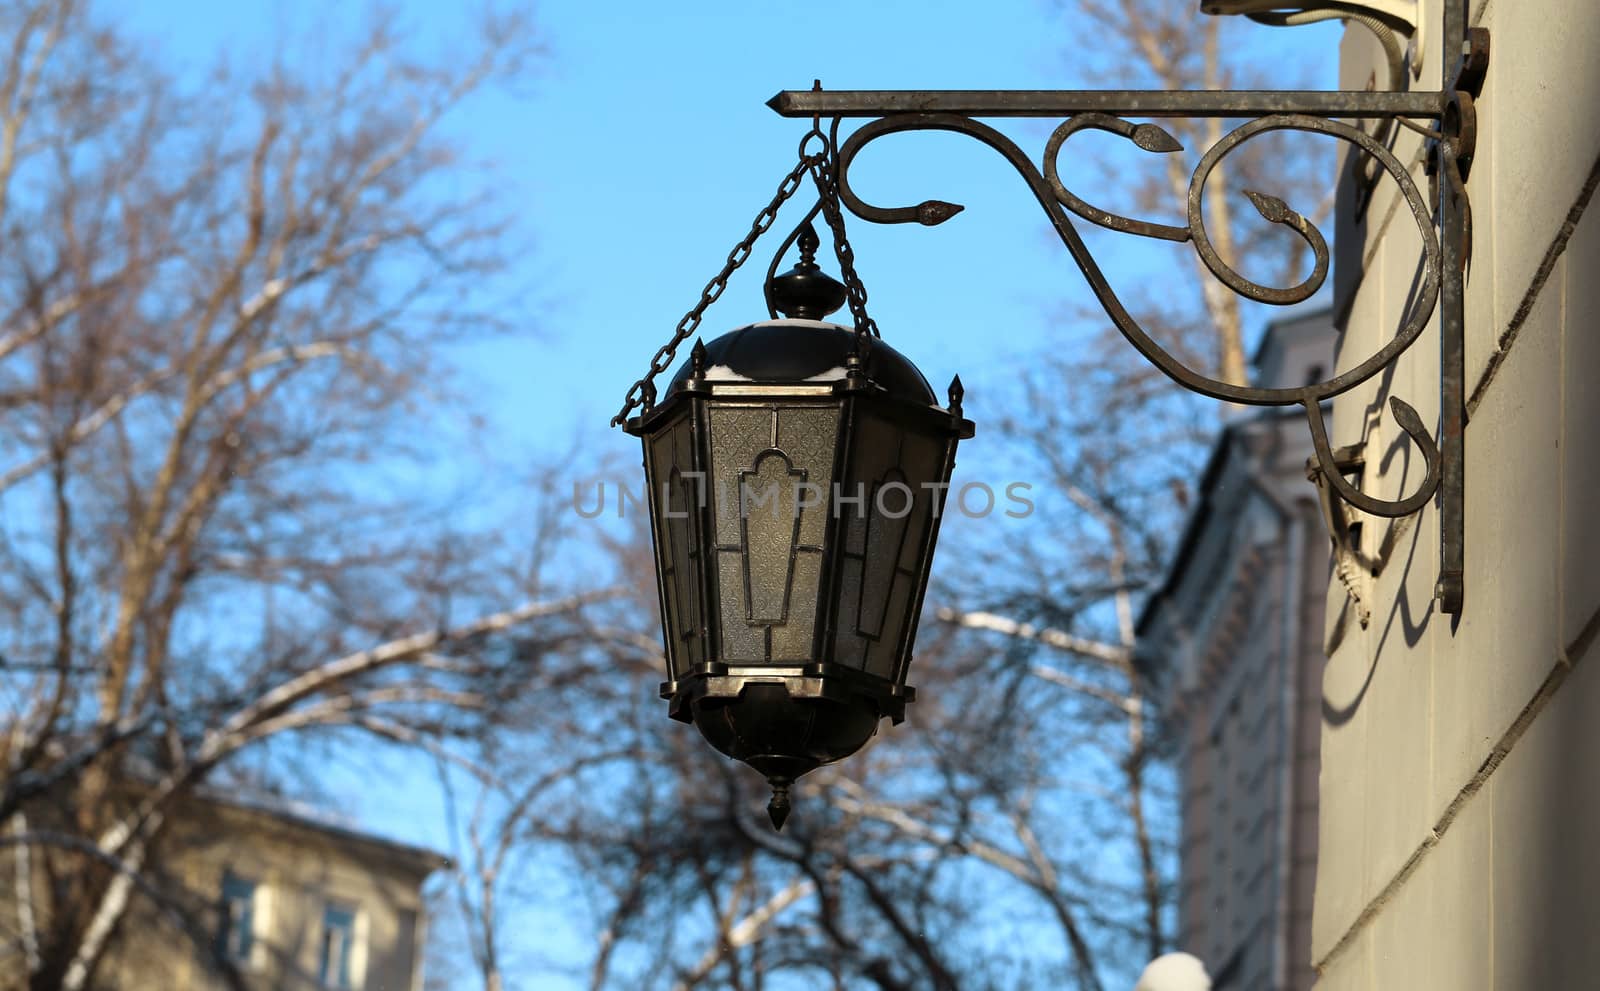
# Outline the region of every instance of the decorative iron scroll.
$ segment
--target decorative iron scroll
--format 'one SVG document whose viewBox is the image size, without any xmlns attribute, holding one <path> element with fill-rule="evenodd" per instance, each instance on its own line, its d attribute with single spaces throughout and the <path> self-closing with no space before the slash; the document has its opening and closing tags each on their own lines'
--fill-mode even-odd
<svg viewBox="0 0 1600 991">
<path fill-rule="evenodd" d="M 1463 274 L 1469 249 L 1470 216 L 1464 183 L 1475 135 L 1473 102 L 1488 64 L 1488 32 L 1467 27 L 1459 4 L 1445 3 L 1443 38 L 1459 38 L 1458 56 L 1444 66 L 1445 85 L 1435 92 L 1213 91 L 836 91 L 783 91 L 768 104 L 785 117 L 832 118 L 871 118 L 838 146 L 835 181 L 841 203 L 870 222 L 940 224 L 963 208 L 934 199 L 911 206 L 885 207 L 864 202 L 850 186 L 849 167 L 866 146 L 887 135 L 909 131 L 947 131 L 972 137 L 998 152 L 1022 176 L 1112 323 L 1145 358 L 1186 389 L 1239 404 L 1303 407 L 1315 451 L 1315 472 L 1328 492 L 1362 512 L 1390 518 L 1410 515 L 1440 497 L 1440 569 L 1436 595 L 1444 612 L 1459 614 L 1462 607 L 1464 454 Z M 1392 339 L 1342 374 L 1298 388 L 1263 389 L 1219 381 L 1187 367 L 1159 344 L 1131 317 L 1073 225 L 1073 216 L 1120 233 L 1193 245 L 1206 269 L 1234 293 L 1257 302 L 1284 306 L 1308 299 L 1324 284 L 1330 266 L 1327 242 L 1315 225 L 1276 196 L 1245 193 L 1265 220 L 1294 230 L 1312 253 L 1313 271 L 1295 286 L 1268 286 L 1248 279 L 1220 257 L 1207 231 L 1202 211 L 1203 192 L 1216 166 L 1246 141 L 1272 131 L 1300 131 L 1329 136 L 1358 147 L 1378 177 L 1386 173 L 1404 197 L 1422 241 L 1422 279 Z M 1410 404 L 1390 396 L 1390 414 L 1422 455 L 1427 471 L 1414 492 L 1390 501 L 1363 492 L 1346 479 L 1328 439 L 1320 404 L 1375 377 L 1412 347 L 1437 310 L 1440 315 L 1440 427 L 1437 441 Z M 1204 153 L 1190 178 L 1185 224 L 1176 226 L 1129 218 L 1093 206 L 1065 187 L 1056 163 L 1068 139 L 1086 128 L 1114 133 L 1149 153 L 1164 154 L 1183 150 L 1177 140 L 1159 125 L 1130 118 L 1248 118 Z M 1433 210 L 1403 163 L 1378 139 L 1346 121 L 1362 119 L 1401 123 L 1430 137 L 1427 159 Z M 1048 139 L 1040 168 L 1008 137 L 976 117 L 1024 117 L 1062 120 Z"/>
<path fill-rule="evenodd" d="M 1373 515 L 1396 517 L 1413 514 L 1435 496 L 1441 476 L 1439 448 L 1413 408 L 1398 397 L 1390 398 L 1391 414 L 1423 455 L 1428 471 L 1416 491 L 1398 500 L 1383 500 L 1362 492 L 1345 479 L 1334 461 L 1319 404 L 1376 376 L 1417 340 L 1434 312 L 1439 295 L 1443 256 L 1430 211 L 1406 168 L 1392 152 L 1358 128 L 1340 121 L 1297 114 L 1277 114 L 1253 120 L 1231 131 L 1201 158 L 1188 186 L 1186 226 L 1178 227 L 1130 219 L 1093 207 L 1066 189 L 1059 177 L 1056 160 L 1069 136 L 1088 127 L 1121 135 L 1147 151 L 1166 154 L 1182 148 L 1165 129 L 1097 112 L 1076 115 L 1057 127 L 1046 146 L 1043 171 L 1006 135 L 981 122 L 957 113 L 903 114 L 880 118 L 856 130 L 840 148 L 838 184 L 841 199 L 853 213 L 873 223 L 940 223 L 954 214 L 953 204 L 933 200 L 907 207 L 881 207 L 864 202 L 852 189 L 848 175 L 853 160 L 868 144 L 887 135 L 907 131 L 943 130 L 971 136 L 999 152 L 1022 175 L 1109 318 L 1123 335 L 1145 358 L 1185 388 L 1220 400 L 1251 405 L 1304 407 L 1322 475 L 1350 505 Z M 1201 206 L 1205 185 L 1219 161 L 1252 137 L 1276 130 L 1297 130 L 1329 135 L 1356 145 L 1372 156 L 1397 183 L 1411 211 L 1423 243 L 1423 281 L 1397 334 L 1381 349 L 1338 376 L 1297 388 L 1256 388 L 1219 381 L 1186 366 L 1152 338 L 1129 313 L 1073 225 L 1070 213 L 1117 232 L 1177 242 L 1191 242 L 1208 270 L 1235 293 L 1258 302 L 1287 306 L 1310 298 L 1323 284 L 1330 267 L 1327 243 L 1317 227 L 1278 198 L 1259 193 L 1246 193 L 1263 218 L 1296 231 L 1314 255 L 1311 274 L 1297 285 L 1284 288 L 1266 286 L 1246 278 L 1219 256 L 1206 229 Z"/>
</svg>

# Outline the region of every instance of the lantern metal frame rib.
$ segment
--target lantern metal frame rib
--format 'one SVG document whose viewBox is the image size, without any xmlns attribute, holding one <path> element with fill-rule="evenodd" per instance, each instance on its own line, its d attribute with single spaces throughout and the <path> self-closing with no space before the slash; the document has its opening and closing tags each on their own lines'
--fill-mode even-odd
<svg viewBox="0 0 1600 991">
<path fill-rule="evenodd" d="M 1445 0 L 1440 38 L 1447 40 L 1440 89 L 1420 92 L 1324 91 L 825 91 L 821 89 L 781 91 L 768 104 L 781 116 L 813 119 L 872 118 L 838 146 L 836 183 L 841 201 L 855 215 L 870 222 L 940 224 L 962 209 L 935 199 L 907 207 L 882 207 L 864 202 L 849 186 L 849 168 L 863 148 L 886 135 L 910 131 L 949 131 L 973 138 L 999 152 L 1020 173 L 1113 324 L 1142 355 L 1181 386 L 1219 400 L 1250 405 L 1301 405 L 1316 452 L 1309 473 L 1337 514 L 1340 501 L 1368 514 L 1392 518 L 1412 515 L 1439 498 L 1440 556 L 1436 596 L 1443 611 L 1458 616 L 1463 609 L 1465 416 L 1464 275 L 1470 255 L 1470 205 L 1465 187 L 1476 138 L 1474 103 L 1488 65 L 1488 32 L 1467 26 L 1463 0 Z M 1330 379 L 1295 389 L 1251 388 L 1213 379 L 1185 366 L 1147 334 L 1126 310 L 1072 223 L 1072 216 L 1130 235 L 1192 244 L 1209 271 L 1240 297 L 1284 306 L 1309 298 L 1324 283 L 1329 266 L 1328 247 L 1317 227 L 1277 197 L 1247 193 L 1263 218 L 1296 231 L 1316 259 L 1312 275 L 1294 287 L 1265 286 L 1245 278 L 1218 255 L 1206 233 L 1200 202 L 1207 177 L 1222 158 L 1258 134 L 1284 129 L 1328 135 L 1354 145 L 1398 186 L 1424 243 L 1422 281 L 1395 336 L 1377 352 Z M 1403 398 L 1390 396 L 1390 412 L 1424 458 L 1427 472 L 1415 491 L 1399 499 L 1382 499 L 1363 492 L 1344 477 L 1352 462 L 1332 450 L 1320 404 L 1385 372 L 1419 339 L 1438 309 L 1441 417 L 1437 442 Z M 1190 181 L 1185 226 L 1164 225 L 1123 217 L 1090 205 L 1065 188 L 1058 175 L 1056 160 L 1069 137 L 1085 128 L 1112 132 L 1155 154 L 1182 149 L 1160 126 L 1129 118 L 1250 118 L 1204 153 Z M 1431 210 L 1405 165 L 1381 142 L 1347 121 L 1388 121 L 1426 133 Z M 978 118 L 1063 118 L 1047 143 L 1041 169 L 1009 138 Z"/>
</svg>

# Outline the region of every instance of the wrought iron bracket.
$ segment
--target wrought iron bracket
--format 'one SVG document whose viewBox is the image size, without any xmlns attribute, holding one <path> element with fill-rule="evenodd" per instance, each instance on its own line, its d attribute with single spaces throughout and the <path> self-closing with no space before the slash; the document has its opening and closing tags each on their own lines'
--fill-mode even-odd
<svg viewBox="0 0 1600 991">
<path fill-rule="evenodd" d="M 779 92 L 768 104 L 781 116 L 813 119 L 870 118 L 838 147 L 837 187 L 841 201 L 860 218 L 877 223 L 941 224 L 962 208 L 936 199 L 903 208 L 865 203 L 849 186 L 850 164 L 868 144 L 891 133 L 942 130 L 972 137 L 999 152 L 1023 178 L 1108 316 L 1127 340 L 1150 362 L 1186 389 L 1234 404 L 1303 407 L 1315 450 L 1314 472 L 1327 497 L 1373 515 L 1394 518 L 1413 514 L 1438 497 L 1441 557 L 1435 594 L 1443 611 L 1458 616 L 1463 608 L 1464 514 L 1464 276 L 1470 253 L 1470 212 L 1465 183 L 1476 140 L 1473 99 L 1480 91 L 1488 58 L 1488 31 L 1467 27 L 1464 2 L 1445 2 L 1441 39 L 1457 39 L 1444 60 L 1442 87 L 1433 91 L 827 91 L 817 88 Z M 1247 279 L 1220 257 L 1206 231 L 1201 205 L 1206 180 L 1225 156 L 1256 135 L 1287 129 L 1335 137 L 1356 147 L 1398 186 L 1423 244 L 1422 278 L 1396 334 L 1380 350 L 1332 378 L 1298 388 L 1255 388 L 1214 379 L 1184 365 L 1147 334 L 1126 310 L 1074 225 L 1073 216 L 1118 232 L 1191 244 L 1210 273 L 1241 297 L 1278 306 L 1302 302 L 1321 288 L 1329 269 L 1328 245 L 1317 227 L 1279 198 L 1259 193 L 1246 194 L 1265 220 L 1291 228 L 1313 253 L 1313 272 L 1295 287 L 1265 286 Z M 1436 441 L 1413 407 L 1395 395 L 1388 398 L 1391 414 L 1424 459 L 1426 474 L 1411 494 L 1384 500 L 1361 491 L 1340 469 L 1352 464 L 1353 452 L 1332 450 L 1319 404 L 1377 377 L 1413 345 L 1438 310 L 1441 414 Z M 1069 137 L 1084 129 L 1107 130 L 1154 154 L 1182 150 L 1177 140 L 1157 124 L 1128 119 L 1189 118 L 1249 118 L 1203 154 L 1190 180 L 1185 225 L 1165 225 L 1119 216 L 1090 205 L 1066 189 L 1058 174 L 1057 157 Z M 1425 169 L 1433 179 L 1427 199 L 1389 146 L 1351 121 L 1399 122 L 1430 135 Z M 1062 118 L 1047 144 L 1041 168 L 1010 138 L 976 118 Z"/>
</svg>

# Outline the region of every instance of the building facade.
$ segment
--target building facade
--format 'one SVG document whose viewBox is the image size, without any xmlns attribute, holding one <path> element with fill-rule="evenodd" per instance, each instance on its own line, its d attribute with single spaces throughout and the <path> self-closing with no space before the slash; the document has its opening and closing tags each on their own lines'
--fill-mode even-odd
<svg viewBox="0 0 1600 991">
<path fill-rule="evenodd" d="M 1311 953 L 1322 991 L 1588 989 L 1600 981 L 1600 667 L 1600 444 L 1592 433 L 1600 418 L 1600 209 L 1593 204 L 1600 166 L 1600 6 L 1592 0 L 1471 0 L 1468 16 L 1491 33 L 1491 60 L 1477 108 L 1477 150 L 1466 186 L 1472 205 L 1472 253 L 1466 291 L 1465 598 L 1459 618 L 1441 613 L 1433 597 L 1438 555 L 1437 506 L 1405 520 L 1366 519 L 1355 539 L 1348 579 L 1329 585 L 1324 636 L 1329 659 L 1323 680 L 1319 860 Z M 1336 275 L 1341 370 L 1376 350 L 1398 327 L 1418 269 L 1419 237 L 1397 204 L 1395 183 L 1384 180 L 1358 223 L 1349 179 L 1341 187 Z M 1360 486 L 1388 499 L 1412 490 L 1421 475 L 1418 458 L 1382 407 L 1387 393 L 1402 396 L 1431 424 L 1439 410 L 1436 329 L 1423 338 L 1394 371 L 1335 401 L 1332 443 L 1367 445 Z M 1341 56 L 1342 86 L 1356 89 L 1383 75 L 1381 54 L 1364 31 L 1347 29 Z M 1436 86 L 1443 60 L 1457 57 L 1436 34 L 1445 0 L 1421 0 L 1423 86 Z M 1424 192 L 1423 136 L 1401 131 L 1394 148 Z"/>
<path fill-rule="evenodd" d="M 1316 869 L 1318 757 L 1323 614 L 1329 543 L 1304 467 L 1311 448 L 1299 410 L 1247 411 L 1225 428 L 1211 452 L 1176 559 L 1161 589 L 1149 601 L 1139 621 L 1140 662 L 1159 688 L 1163 718 L 1176 743 L 1181 795 L 1178 946 L 1205 962 L 1216 991 L 1308 991 L 1315 978 L 1310 962 L 1312 896 Z M 1292 388 L 1324 377 L 1334 357 L 1329 314 L 1324 311 L 1272 325 L 1255 359 L 1255 385 Z"/>
<path fill-rule="evenodd" d="M 421 889 L 428 876 L 448 863 L 440 855 L 340 827 L 279 807 L 214 794 L 185 799 L 170 817 L 157 860 L 146 866 L 147 881 L 162 898 L 136 897 L 113 936 L 90 984 L 106 991 L 212 991 L 232 988 L 234 976 L 248 989 L 284 991 L 420 991 L 426 920 Z M 19 906 L 0 902 L 0 915 L 11 921 Z M 33 912 L 48 912 L 48 898 L 35 897 Z M 0 959 L 0 988 L 13 986 L 4 980 L 5 962 Z"/>
</svg>

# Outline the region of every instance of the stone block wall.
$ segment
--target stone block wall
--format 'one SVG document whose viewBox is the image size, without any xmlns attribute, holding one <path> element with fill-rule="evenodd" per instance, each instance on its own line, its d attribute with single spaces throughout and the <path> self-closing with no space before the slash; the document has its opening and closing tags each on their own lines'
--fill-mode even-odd
<svg viewBox="0 0 1600 991">
<path fill-rule="evenodd" d="M 1433 599 L 1439 526 L 1434 506 L 1412 520 L 1367 520 L 1360 538 L 1364 568 L 1350 590 L 1337 581 L 1329 587 L 1323 686 L 1319 856 L 1311 952 L 1324 991 L 1600 988 L 1600 658 L 1593 646 L 1600 629 L 1600 208 L 1593 203 L 1600 175 L 1600 4 L 1593 0 L 1471 0 L 1470 23 L 1490 28 L 1493 54 L 1478 109 L 1479 143 L 1470 179 L 1473 253 L 1467 288 L 1466 576 L 1464 611 L 1458 620 L 1439 612 Z M 1420 241 L 1392 182 L 1383 181 L 1361 224 L 1354 223 L 1348 178 L 1339 202 L 1336 314 L 1342 330 L 1339 369 L 1350 368 L 1392 336 L 1417 274 Z M 1413 490 L 1423 467 L 1384 407 L 1388 394 L 1406 399 L 1431 423 L 1438 413 L 1437 329 L 1429 331 L 1394 371 L 1337 400 L 1332 425 L 1334 445 L 1367 442 L 1364 489 L 1390 497 Z M 1359 27 L 1349 27 L 1342 52 L 1342 86 L 1360 89 L 1379 66 L 1377 48 Z M 1425 87 L 1439 79 L 1441 0 L 1423 0 Z M 1402 131 L 1395 148 L 1426 197 L 1421 136 Z M 1363 626 L 1351 592 L 1371 607 Z"/>
</svg>

